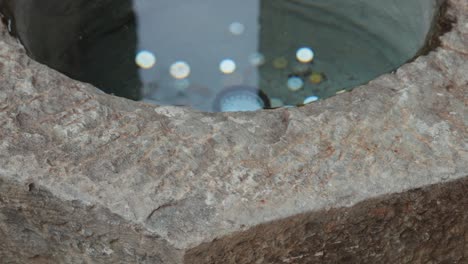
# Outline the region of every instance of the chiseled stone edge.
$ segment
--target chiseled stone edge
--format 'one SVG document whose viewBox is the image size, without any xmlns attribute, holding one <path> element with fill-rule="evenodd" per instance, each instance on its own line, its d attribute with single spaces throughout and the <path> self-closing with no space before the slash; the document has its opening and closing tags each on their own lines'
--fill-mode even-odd
<svg viewBox="0 0 468 264">
<path fill-rule="evenodd" d="M 4 179 L 0 176 L 0 263 L 42 263 L 46 264 L 59 263 L 159 263 L 182 263 L 184 251 L 176 249 L 153 233 L 147 231 L 144 227 L 130 222 L 100 206 L 83 204 L 80 200 L 67 201 L 59 199 L 49 192 L 37 187 L 32 183 L 27 185 Z"/>
<path fill-rule="evenodd" d="M 302 214 L 256 226 L 246 231 L 232 234 L 189 250 L 184 258 L 185 263 L 224 264 L 251 263 L 430 263 L 468 263 L 468 195 L 468 176 L 458 180 L 432 185 L 397 194 L 393 194 L 365 200 L 349 208 L 335 208 Z"/>
<path fill-rule="evenodd" d="M 450 0 L 449 15 L 457 21 L 452 30 L 442 37 L 441 48 L 400 68 L 396 73 L 385 75 L 351 92 L 297 109 L 282 109 L 249 113 L 201 113 L 178 107 L 157 107 L 103 94 L 91 86 L 74 81 L 29 59 L 19 44 L 7 35 L 3 26 L 0 37 L 0 178 L 27 184 L 32 183 L 65 201 L 76 200 L 106 208 L 130 222 L 138 223 L 179 249 L 186 249 L 239 230 L 246 230 L 258 224 L 316 210 L 354 205 L 360 201 L 381 195 L 460 178 L 468 174 L 467 161 L 467 101 L 466 92 L 468 85 L 468 2 L 461 0 Z"/>
</svg>

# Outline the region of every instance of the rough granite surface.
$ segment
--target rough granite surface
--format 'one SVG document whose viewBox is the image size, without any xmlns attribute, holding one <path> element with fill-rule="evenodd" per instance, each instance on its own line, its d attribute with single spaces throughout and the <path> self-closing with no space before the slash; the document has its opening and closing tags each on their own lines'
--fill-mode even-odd
<svg viewBox="0 0 468 264">
<path fill-rule="evenodd" d="M 468 3 L 464 0 L 449 0 L 448 16 L 454 21 L 453 28 L 441 37 L 440 47 L 400 68 L 348 93 L 302 107 L 243 113 L 203 113 L 179 107 L 164 107 L 136 102 L 105 94 L 90 85 L 74 81 L 30 59 L 20 44 L 8 34 L 4 25 L 0 25 L 0 259 L 2 263 L 313 263 L 313 259 L 306 260 L 288 255 L 299 247 L 300 242 L 288 244 L 291 250 L 270 260 L 264 258 L 247 258 L 234 262 L 231 253 L 253 254 L 258 251 L 240 251 L 216 244 L 216 240 L 229 241 L 231 234 L 255 232 L 257 238 L 269 237 L 268 228 L 263 229 L 257 225 L 286 226 L 279 233 L 297 232 L 287 226 L 305 225 L 304 214 L 345 207 L 343 214 L 360 210 L 360 202 L 433 184 L 446 184 L 460 188 L 465 194 L 450 198 L 448 205 L 457 205 L 457 231 L 465 236 L 454 242 L 462 243 L 461 256 L 444 262 L 429 259 L 426 263 L 466 263 L 468 254 L 466 184 L 468 173 Z M 220 259 L 206 257 L 197 249 L 212 245 Z M 249 247 L 261 249 L 263 244 L 241 235 Z M 382 248 L 386 255 L 403 254 L 397 247 Z M 341 262 L 337 257 L 332 263 L 358 263 L 359 259 L 345 259 Z M 384 226 L 381 238 L 382 242 L 393 234 Z M 419 263 L 415 257 L 400 263 Z M 417 192 L 416 197 L 424 197 L 428 192 Z M 316 254 L 327 256 L 327 252 L 318 250 Z M 417 214 L 414 219 L 424 221 L 423 217 Z M 353 241 L 353 232 L 349 232 L 348 240 Z M 421 203 L 420 209 L 429 205 Z M 332 251 L 338 248 L 325 247 Z"/>
</svg>

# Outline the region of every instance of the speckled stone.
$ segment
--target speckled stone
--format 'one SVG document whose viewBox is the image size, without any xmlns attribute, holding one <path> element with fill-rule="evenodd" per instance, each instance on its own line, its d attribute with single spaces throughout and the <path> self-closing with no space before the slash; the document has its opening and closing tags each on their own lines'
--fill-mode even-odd
<svg viewBox="0 0 468 264">
<path fill-rule="evenodd" d="M 417 263 L 419 259 L 441 264 L 440 256 L 454 256 L 443 263 L 468 263 L 468 204 L 466 195 L 468 168 L 468 2 L 464 0 L 449 0 L 448 18 L 456 21 L 450 31 L 442 36 L 440 47 L 400 68 L 348 93 L 302 107 L 245 113 L 203 113 L 179 107 L 164 107 L 135 102 L 105 94 L 89 85 L 75 81 L 29 59 L 21 45 L 7 34 L 5 26 L 0 25 L 0 261 L 4 263 L 309 263 L 324 261 L 334 263 Z M 427 254 L 424 248 L 398 248 L 438 236 L 443 240 L 432 258 L 424 259 L 417 254 Z M 440 219 L 440 226 L 453 224 L 453 228 L 430 228 L 431 219 Z M 405 213 L 407 203 L 421 209 L 421 213 Z M 439 200 L 454 212 L 452 216 L 437 206 Z M 406 191 L 438 183 L 421 191 Z M 307 235 L 324 243 L 307 242 Z M 361 219 L 363 225 L 353 224 L 355 219 Z M 362 240 L 363 235 L 375 238 Z M 432 212 L 425 215 L 424 208 Z"/>
</svg>

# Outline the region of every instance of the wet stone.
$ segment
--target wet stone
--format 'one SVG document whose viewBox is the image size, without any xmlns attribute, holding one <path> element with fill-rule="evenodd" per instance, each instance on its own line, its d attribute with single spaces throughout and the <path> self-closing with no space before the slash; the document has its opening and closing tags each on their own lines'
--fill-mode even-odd
<svg viewBox="0 0 468 264">
<path fill-rule="evenodd" d="M 93 1 L 85 0 L 2 0 L 0 10 L 5 16 L 11 32 L 18 37 L 33 58 L 78 80 L 90 83 L 108 93 L 163 105 L 182 105 L 205 111 L 246 111 L 277 106 L 277 99 L 284 105 L 300 105 L 335 95 L 340 91 L 352 89 L 396 68 L 414 57 L 424 46 L 431 28 L 437 1 L 375 0 L 348 1 L 344 0 L 312 1 L 300 0 L 185 1 L 181 2 L 116 0 Z"/>
</svg>

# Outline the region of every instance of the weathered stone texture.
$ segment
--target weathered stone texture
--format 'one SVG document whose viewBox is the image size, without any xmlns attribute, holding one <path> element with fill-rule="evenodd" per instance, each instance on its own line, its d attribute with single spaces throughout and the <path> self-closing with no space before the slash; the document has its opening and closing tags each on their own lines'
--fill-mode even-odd
<svg viewBox="0 0 468 264">
<path fill-rule="evenodd" d="M 76 200 L 65 202 L 56 198 L 49 192 L 36 188 L 34 184 L 24 185 L 4 181 L 0 179 L 0 248 L 0 263 L 160 263 L 181 263 L 180 253 L 168 244 L 162 241 L 154 234 L 146 231 L 140 226 L 129 223 L 120 217 L 94 205 L 84 204 L 80 201 Z"/>
<path fill-rule="evenodd" d="M 463 179 L 446 184 L 430 186 L 426 188 L 365 201 L 350 208 L 331 209 L 292 217 L 284 220 L 263 224 L 244 232 L 240 232 L 190 250 L 186 257 L 186 263 L 370 263 L 468 263 L 468 215 L 466 211 L 468 204 L 468 176 Z"/>
<path fill-rule="evenodd" d="M 197 246 L 223 237 L 236 232 L 255 232 L 259 239 L 271 237 L 266 231 L 281 227 L 282 223 L 291 223 L 281 234 L 294 238 L 298 233 L 292 227 L 312 214 L 328 208 L 352 207 L 338 210 L 336 214 L 355 214 L 365 221 L 366 205 L 353 206 L 363 200 L 433 184 L 460 179 L 468 175 L 468 1 L 450 0 L 449 16 L 456 21 L 452 30 L 442 37 L 441 46 L 429 54 L 348 93 L 303 107 L 246 113 L 202 113 L 176 107 L 162 107 L 135 102 L 107 95 L 88 85 L 74 81 L 29 59 L 20 45 L 7 34 L 4 25 L 0 26 L 0 193 L 0 258 L 6 263 L 113 263 L 117 261 L 147 263 L 180 263 L 187 250 L 197 255 Z M 464 245 L 466 258 L 466 242 L 455 231 L 466 232 L 466 225 L 459 224 L 459 219 L 466 220 L 467 208 L 462 196 L 458 198 L 456 220 L 458 230 L 434 229 L 443 238 Z M 426 234 L 413 235 L 415 228 L 391 238 L 393 221 L 378 232 L 380 246 L 400 235 L 404 239 L 423 239 Z M 294 257 L 305 243 L 290 243 L 290 251 L 280 250 L 271 256 L 273 261 Z M 361 233 L 349 229 L 349 233 L 328 234 L 339 239 L 374 242 L 357 238 Z M 396 202 L 393 210 L 401 208 L 404 197 L 417 204 L 409 195 L 387 200 Z M 227 248 L 213 241 L 213 250 L 204 253 L 209 256 Z M 238 251 L 232 251 L 252 255 L 242 259 L 256 261 L 255 250 Z M 290 217 L 286 222 L 274 222 L 265 229 L 256 225 Z M 433 213 L 429 219 L 414 214 L 413 219 L 431 224 Z M 445 224 L 451 222 L 443 217 L 444 210 L 440 207 L 438 219 Z M 404 254 L 397 248 L 388 248 L 388 254 Z M 446 253 L 459 256 L 460 247 L 448 247 L 458 251 Z M 420 258 L 414 255 L 405 262 L 417 262 Z M 262 244 L 249 243 L 255 249 L 261 250 Z M 432 197 L 426 191 L 415 197 Z M 322 219 L 334 218 L 326 211 Z M 428 208 L 430 203 L 420 203 L 420 208 Z M 349 226 L 354 222 L 350 219 L 342 225 Z M 396 213 L 395 221 L 405 216 Z M 232 254 L 220 252 L 232 260 Z M 334 245 L 328 244 L 323 247 L 329 250 Z M 454 197 L 442 201 L 457 201 Z M 359 250 L 350 248 L 350 254 Z M 302 263 L 292 259 L 290 263 Z"/>
</svg>

